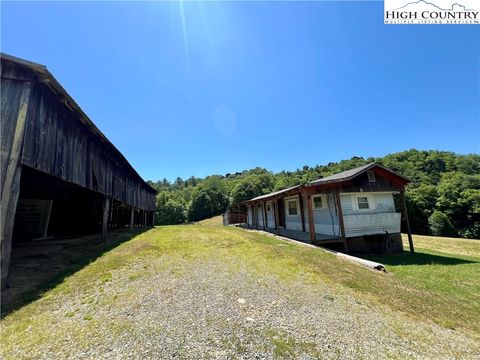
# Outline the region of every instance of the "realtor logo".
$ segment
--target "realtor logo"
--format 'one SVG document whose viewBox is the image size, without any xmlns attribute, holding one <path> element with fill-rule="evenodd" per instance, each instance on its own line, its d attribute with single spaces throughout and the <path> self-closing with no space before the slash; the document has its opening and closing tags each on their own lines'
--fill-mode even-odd
<svg viewBox="0 0 480 360">
<path fill-rule="evenodd" d="M 480 0 L 384 0 L 384 23 L 387 24 L 480 24 Z"/>
</svg>

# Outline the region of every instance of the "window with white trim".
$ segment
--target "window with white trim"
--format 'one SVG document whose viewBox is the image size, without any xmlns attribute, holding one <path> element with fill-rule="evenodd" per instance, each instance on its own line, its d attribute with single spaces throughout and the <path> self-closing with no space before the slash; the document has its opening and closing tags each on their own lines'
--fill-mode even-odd
<svg viewBox="0 0 480 360">
<path fill-rule="evenodd" d="M 357 202 L 357 206 L 358 210 L 369 210 L 370 208 L 369 200 L 367 196 L 357 196 L 356 198 Z"/>
<path fill-rule="evenodd" d="M 316 196 L 312 196 L 312 204 L 313 210 L 325 209 L 327 205 L 326 202 L 326 196 L 324 195 L 314 195 Z"/>
<path fill-rule="evenodd" d="M 288 216 L 294 216 L 298 215 L 298 205 L 297 200 L 287 200 L 287 212 Z"/>
<path fill-rule="evenodd" d="M 374 182 L 376 181 L 375 176 L 375 175 L 374 171 L 370 170 L 366 172 L 368 173 L 367 174 L 369 182 Z"/>
<path fill-rule="evenodd" d="M 268 203 L 266 205 L 266 211 L 269 212 L 271 211 L 271 205 L 272 204 Z"/>
</svg>

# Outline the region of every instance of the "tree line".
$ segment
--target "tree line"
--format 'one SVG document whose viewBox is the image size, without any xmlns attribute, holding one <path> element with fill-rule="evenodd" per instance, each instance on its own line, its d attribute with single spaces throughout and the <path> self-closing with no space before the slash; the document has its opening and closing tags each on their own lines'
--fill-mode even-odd
<svg viewBox="0 0 480 360">
<path fill-rule="evenodd" d="M 314 167 L 304 166 L 294 171 L 285 171 L 274 173 L 262 168 L 256 168 L 235 173 L 222 175 L 213 175 L 202 178 L 191 177 L 187 179 L 177 177 L 172 183 L 166 179 L 156 182 L 148 182 L 158 191 L 157 200 L 156 222 L 158 225 L 177 224 L 188 222 L 195 222 L 224 212 L 229 205 L 247 200 L 257 196 L 301 184 L 375 161 L 413 180 L 406 188 L 407 206 L 413 232 L 417 234 L 428 234 L 442 236 L 458 236 L 466 238 L 480 238 L 480 154 L 461 155 L 450 152 L 432 150 L 426 151 L 412 149 L 378 158 L 365 158 L 357 157 Z"/>
</svg>

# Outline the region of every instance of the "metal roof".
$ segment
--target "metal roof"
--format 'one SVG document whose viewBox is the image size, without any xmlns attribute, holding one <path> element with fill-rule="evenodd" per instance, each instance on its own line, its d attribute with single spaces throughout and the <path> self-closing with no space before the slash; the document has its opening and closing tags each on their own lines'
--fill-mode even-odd
<svg viewBox="0 0 480 360">
<path fill-rule="evenodd" d="M 255 201 L 260 200 L 278 195 L 301 187 L 303 185 L 298 185 L 296 186 L 290 187 L 279 191 L 263 195 L 256 197 L 247 201 L 247 202 L 251 201 Z"/>
<path fill-rule="evenodd" d="M 395 176 L 397 176 L 403 179 L 408 182 L 410 182 L 410 180 L 396 172 L 385 167 L 377 163 L 373 162 L 368 164 L 345 171 L 329 176 L 316 180 L 310 182 L 304 185 L 299 185 L 291 187 L 264 195 L 258 196 L 252 199 L 245 201 L 245 203 L 261 200 L 269 198 L 288 192 L 292 190 L 299 189 L 305 187 L 341 182 L 350 180 L 355 177 L 374 167 L 379 167 Z"/>
<path fill-rule="evenodd" d="M 386 171 L 387 171 L 394 175 L 402 178 L 407 181 L 411 181 L 409 179 L 401 175 L 396 172 L 385 167 L 377 163 L 373 162 L 362 166 L 345 171 L 329 176 L 316 180 L 310 182 L 305 185 L 308 186 L 312 186 L 338 182 L 347 181 L 374 167 L 379 167 Z"/>
</svg>

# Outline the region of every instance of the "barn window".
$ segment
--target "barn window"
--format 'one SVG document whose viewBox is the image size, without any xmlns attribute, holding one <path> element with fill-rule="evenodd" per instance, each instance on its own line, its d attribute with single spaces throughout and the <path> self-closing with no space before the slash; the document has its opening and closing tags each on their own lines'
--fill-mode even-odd
<svg viewBox="0 0 480 360">
<path fill-rule="evenodd" d="M 324 209 L 326 206 L 326 199 L 325 195 L 317 195 L 312 197 L 312 203 L 314 211 L 315 209 L 319 210 L 320 209 Z"/>
<path fill-rule="evenodd" d="M 376 181 L 375 177 L 375 173 L 373 171 L 369 170 L 368 172 L 367 170 L 367 174 L 369 182 L 374 182 Z"/>
<path fill-rule="evenodd" d="M 266 211 L 269 212 L 271 211 L 271 207 L 270 203 L 267 203 L 266 206 Z"/>
<path fill-rule="evenodd" d="M 288 214 L 290 216 L 294 216 L 298 215 L 298 210 L 297 201 L 295 200 L 290 200 L 287 202 Z"/>
<path fill-rule="evenodd" d="M 369 210 L 370 208 L 369 204 L 368 197 L 364 196 L 360 196 L 356 198 L 358 199 L 357 200 L 358 210 Z"/>
</svg>

